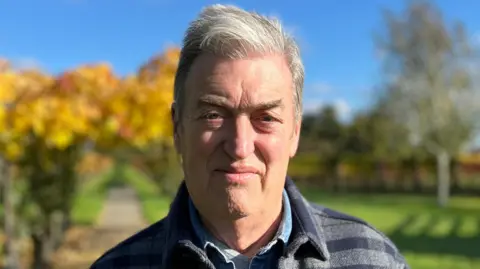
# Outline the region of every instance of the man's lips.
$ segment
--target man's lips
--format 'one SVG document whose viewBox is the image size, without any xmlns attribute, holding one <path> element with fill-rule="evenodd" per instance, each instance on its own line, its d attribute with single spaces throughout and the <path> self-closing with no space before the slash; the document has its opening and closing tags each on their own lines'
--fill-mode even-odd
<svg viewBox="0 0 480 269">
<path fill-rule="evenodd" d="M 225 175 L 228 181 L 239 184 L 245 183 L 250 179 L 259 174 L 259 170 L 253 167 L 247 166 L 240 166 L 234 167 L 230 166 L 232 167 L 225 167 L 214 170 Z"/>
<path fill-rule="evenodd" d="M 216 171 L 225 173 L 234 174 L 259 174 L 258 169 L 256 169 L 252 167 L 229 167 L 225 168 L 222 168 L 216 169 Z"/>
</svg>

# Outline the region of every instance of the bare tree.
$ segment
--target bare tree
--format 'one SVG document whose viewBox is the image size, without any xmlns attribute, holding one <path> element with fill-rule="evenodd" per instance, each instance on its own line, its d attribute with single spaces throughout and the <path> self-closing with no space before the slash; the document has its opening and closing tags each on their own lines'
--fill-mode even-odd
<svg viewBox="0 0 480 269">
<path fill-rule="evenodd" d="M 475 104 L 478 89 L 473 81 L 472 66 L 476 59 L 475 54 L 463 25 L 457 22 L 453 27 L 447 26 L 439 10 L 427 1 L 411 1 L 403 14 L 395 14 L 389 11 L 384 11 L 385 31 L 376 37 L 376 43 L 382 56 L 383 66 L 383 88 L 389 116 L 407 128 L 411 143 L 415 146 L 423 147 L 437 158 L 438 202 L 439 206 L 445 206 L 448 201 L 450 190 L 450 161 L 453 156 L 457 155 L 464 145 L 471 140 L 476 130 L 477 111 Z"/>
</svg>

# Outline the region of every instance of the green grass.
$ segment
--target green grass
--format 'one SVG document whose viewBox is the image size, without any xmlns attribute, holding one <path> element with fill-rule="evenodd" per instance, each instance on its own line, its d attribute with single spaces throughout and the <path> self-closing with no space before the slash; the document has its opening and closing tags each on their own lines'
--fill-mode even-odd
<svg viewBox="0 0 480 269">
<path fill-rule="evenodd" d="M 426 197 L 410 195 L 378 195 L 356 194 L 336 194 L 324 193 L 310 189 L 302 191 L 308 199 L 334 209 L 362 218 L 376 227 L 391 238 L 405 256 L 412 269 L 467 269 L 480 268 L 480 198 L 468 197 L 453 197 L 448 207 L 444 209 L 437 208 L 435 197 Z"/>
<path fill-rule="evenodd" d="M 85 184 L 81 185 L 78 193 L 75 199 L 72 211 L 72 218 L 73 222 L 77 225 L 93 225 L 97 220 L 103 207 L 105 199 L 107 187 L 111 177 L 111 171 L 105 171 L 105 172 L 95 176 L 89 179 Z"/>
<path fill-rule="evenodd" d="M 126 166 L 128 167 L 124 167 L 124 174 L 126 183 L 134 188 L 138 195 L 142 206 L 142 209 L 145 220 L 149 223 L 153 223 L 159 220 L 165 216 L 168 212 L 170 204 L 170 199 L 161 195 L 159 195 L 160 191 L 159 187 L 147 177 L 147 176 L 131 167 Z"/>
</svg>

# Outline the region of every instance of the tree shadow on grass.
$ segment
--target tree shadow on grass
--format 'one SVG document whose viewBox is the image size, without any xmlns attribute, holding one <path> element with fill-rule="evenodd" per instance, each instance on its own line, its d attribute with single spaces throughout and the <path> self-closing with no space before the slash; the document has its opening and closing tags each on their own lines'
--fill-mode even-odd
<svg viewBox="0 0 480 269">
<path fill-rule="evenodd" d="M 397 245 L 401 252 L 411 252 L 419 254 L 437 254 L 462 256 L 468 258 L 473 258 L 480 259 L 480 219 L 477 219 L 477 233 L 468 237 L 458 236 L 463 220 L 461 216 L 454 217 L 449 219 L 451 225 L 449 229 L 444 235 L 434 236 L 428 233 L 438 224 L 442 217 L 434 214 L 429 216 L 427 221 L 419 228 L 415 234 L 407 234 L 405 230 L 414 225 L 423 217 L 417 214 L 413 214 L 408 216 L 393 230 L 388 234 L 389 238 Z"/>
</svg>

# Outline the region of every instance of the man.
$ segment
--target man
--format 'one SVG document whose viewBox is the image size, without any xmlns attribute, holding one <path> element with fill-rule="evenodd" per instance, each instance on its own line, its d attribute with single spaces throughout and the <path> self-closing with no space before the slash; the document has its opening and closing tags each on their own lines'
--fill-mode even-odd
<svg viewBox="0 0 480 269">
<path fill-rule="evenodd" d="M 408 268 L 404 259 L 390 240 L 361 220 L 307 202 L 286 174 L 289 161 L 296 153 L 300 134 L 304 72 L 298 47 L 293 38 L 286 34 L 278 21 L 231 6 L 213 5 L 203 10 L 197 19 L 192 22 L 186 33 L 175 83 L 174 103 L 172 109 L 175 145 L 182 159 L 184 179 L 167 217 L 123 242 L 106 253 L 92 265 L 91 269 L 190 268 L 233 268 L 238 269 L 253 268 Z"/>
</svg>

